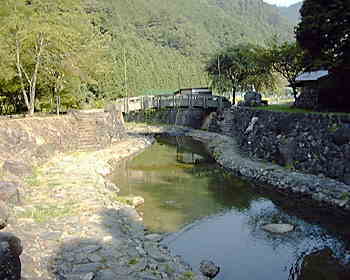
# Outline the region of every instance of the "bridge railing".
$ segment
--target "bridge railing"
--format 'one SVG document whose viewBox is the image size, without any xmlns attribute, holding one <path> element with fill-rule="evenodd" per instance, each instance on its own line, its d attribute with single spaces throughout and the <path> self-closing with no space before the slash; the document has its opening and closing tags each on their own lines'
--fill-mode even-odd
<svg viewBox="0 0 350 280">
<path fill-rule="evenodd" d="M 123 112 L 127 112 L 143 110 L 151 109 L 174 108 L 190 108 L 217 109 L 221 110 L 231 105 L 226 98 L 220 96 L 216 96 L 208 95 L 210 96 L 200 95 L 177 95 L 179 96 L 171 95 L 172 96 L 166 95 L 156 96 L 143 96 L 127 98 L 117 99 L 115 103 L 118 109 Z"/>
</svg>

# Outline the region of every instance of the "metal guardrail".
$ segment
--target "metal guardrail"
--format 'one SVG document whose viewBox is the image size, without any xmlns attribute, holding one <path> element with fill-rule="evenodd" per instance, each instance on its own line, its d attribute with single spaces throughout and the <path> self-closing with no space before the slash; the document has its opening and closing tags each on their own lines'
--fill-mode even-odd
<svg viewBox="0 0 350 280">
<path fill-rule="evenodd" d="M 143 110 L 151 109 L 174 108 L 192 108 L 215 109 L 221 110 L 231 106 L 230 102 L 225 98 L 220 96 L 216 96 L 194 95 L 184 95 L 178 96 L 172 95 L 174 96 L 143 96 L 128 98 L 117 99 L 115 102 L 117 109 L 123 112 L 127 112 Z"/>
</svg>

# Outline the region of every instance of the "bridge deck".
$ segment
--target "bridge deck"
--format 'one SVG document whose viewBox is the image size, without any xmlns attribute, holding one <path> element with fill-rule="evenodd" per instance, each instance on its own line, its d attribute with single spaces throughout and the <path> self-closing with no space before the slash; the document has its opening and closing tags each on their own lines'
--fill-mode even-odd
<svg viewBox="0 0 350 280">
<path fill-rule="evenodd" d="M 144 96 L 128 98 L 117 99 L 115 103 L 117 107 L 117 109 L 123 112 L 127 112 L 143 110 L 151 109 L 172 108 L 194 108 L 213 109 L 217 109 L 221 110 L 231 106 L 230 102 L 226 99 L 220 96 L 216 96 L 194 95 L 170 96 Z"/>
</svg>

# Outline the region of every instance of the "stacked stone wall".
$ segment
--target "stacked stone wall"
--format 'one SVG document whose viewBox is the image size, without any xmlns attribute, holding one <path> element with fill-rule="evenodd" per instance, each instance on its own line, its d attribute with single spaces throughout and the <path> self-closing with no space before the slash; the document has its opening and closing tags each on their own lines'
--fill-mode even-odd
<svg viewBox="0 0 350 280">
<path fill-rule="evenodd" d="M 282 165 L 293 170 L 298 170 L 303 172 L 331 178 L 350 184 L 350 115 L 312 114 L 278 112 L 237 107 L 225 111 L 221 121 L 217 121 L 211 128 L 222 133 L 236 138 L 239 144 L 240 149 L 250 157 L 262 159 Z"/>
</svg>

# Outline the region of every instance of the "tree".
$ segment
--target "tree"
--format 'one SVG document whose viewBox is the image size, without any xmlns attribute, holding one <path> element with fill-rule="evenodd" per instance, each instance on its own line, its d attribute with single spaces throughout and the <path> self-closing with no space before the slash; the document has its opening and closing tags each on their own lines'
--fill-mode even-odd
<svg viewBox="0 0 350 280">
<path fill-rule="evenodd" d="M 303 63 L 304 54 L 300 47 L 298 46 L 296 42 L 286 42 L 279 44 L 275 39 L 266 50 L 262 54 L 262 59 L 266 61 L 266 64 L 270 64 L 273 70 L 274 71 L 282 75 L 286 79 L 293 90 L 293 93 L 295 100 L 297 96 L 296 77 L 305 71 L 306 67 Z"/>
<path fill-rule="evenodd" d="M 38 0 L 34 1 L 16 0 L 6 0 L 2 8 L 1 27 L 1 44 L 4 48 L 9 61 L 7 63 L 15 70 L 12 78 L 17 79 L 20 86 L 21 93 L 29 114 L 33 115 L 39 88 L 41 94 L 51 92 L 57 95 L 72 81 L 89 82 L 93 80 L 92 75 L 98 68 L 101 58 L 100 52 L 101 48 L 101 39 L 94 30 L 89 17 L 85 12 L 81 1 L 72 2 L 67 0 L 58 1 L 52 0 Z M 88 66 L 86 61 L 91 61 L 92 56 L 95 61 Z"/>
<path fill-rule="evenodd" d="M 350 1 L 346 0 L 334 0 L 330 1 L 310 0 L 305 0 L 301 9 L 301 21 L 296 29 L 296 37 L 299 44 L 305 51 L 308 61 L 311 62 L 314 69 L 324 68 L 328 69 L 333 68 L 337 68 L 343 71 L 350 71 Z"/>
<path fill-rule="evenodd" d="M 326 83 L 319 88 L 319 105 L 325 109 L 349 110 L 350 102 L 349 95 L 350 87 L 349 83 L 350 71 L 350 1 L 346 0 L 318 1 L 320 0 L 305 0 L 301 9 L 301 21 L 296 29 L 296 37 L 298 42 L 305 53 L 305 64 L 310 65 L 310 70 L 315 70 L 324 69 L 329 70 L 330 74 Z"/>
<path fill-rule="evenodd" d="M 270 66 L 262 62 L 260 53 L 262 48 L 248 44 L 242 44 L 226 48 L 213 55 L 207 64 L 206 69 L 212 81 L 212 85 L 220 91 L 223 92 L 232 90 L 234 98 L 236 93 L 239 89 L 244 90 L 250 89 L 253 85 L 256 89 L 260 89 L 264 87 L 272 87 L 274 84 L 274 78 L 271 72 Z"/>
</svg>

